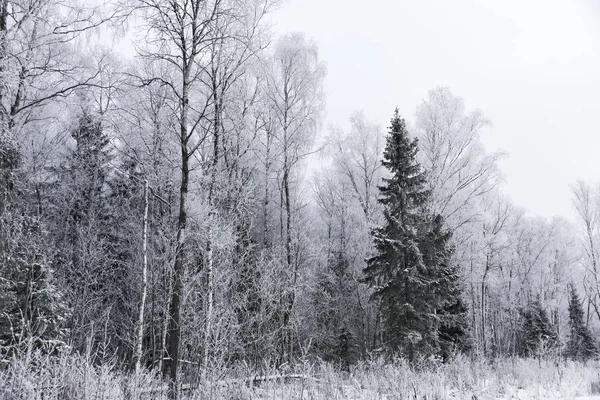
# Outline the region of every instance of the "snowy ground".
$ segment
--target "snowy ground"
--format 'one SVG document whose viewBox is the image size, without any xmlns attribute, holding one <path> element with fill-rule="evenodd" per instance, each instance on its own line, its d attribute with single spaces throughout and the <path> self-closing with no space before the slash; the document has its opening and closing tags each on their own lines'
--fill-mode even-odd
<svg viewBox="0 0 600 400">
<path fill-rule="evenodd" d="M 559 393 L 555 393 L 541 388 L 534 388 L 511 390 L 502 394 L 486 393 L 478 395 L 464 392 L 460 393 L 455 390 L 449 390 L 445 393 L 434 397 L 418 396 L 415 397 L 414 393 L 383 393 L 379 390 L 358 389 L 351 387 L 340 387 L 339 390 L 329 391 L 327 393 L 312 389 L 307 388 L 303 390 L 293 390 L 283 388 L 267 390 L 256 389 L 251 393 L 246 393 L 247 397 L 239 397 L 258 400 L 277 399 L 310 399 L 317 400 L 340 399 L 363 400 L 391 400 L 410 399 L 427 400 L 431 399 L 440 400 L 444 399 L 451 400 L 485 400 L 489 399 L 500 400 L 572 400 L 600 400 L 600 396 L 587 396 L 567 395 Z"/>
<path fill-rule="evenodd" d="M 362 366 L 348 373 L 343 374 L 321 367 L 320 371 L 307 371 L 303 378 L 284 383 L 269 383 L 256 388 L 239 388 L 230 393 L 236 398 L 245 399 L 310 399 L 314 400 L 337 399 L 370 400 L 452 400 L 456 399 L 481 400 L 509 400 L 513 399 L 532 400 L 544 399 L 553 400 L 573 399 L 578 400 L 600 400 L 600 364 L 594 363 L 583 364 L 548 361 L 541 363 L 535 360 L 504 360 L 495 362 L 473 361 L 463 359 L 449 365 L 439 365 L 415 371 L 401 363 L 393 365 L 374 364 Z"/>
<path fill-rule="evenodd" d="M 182 394 L 182 400 L 202 399 L 221 400 L 439 400 L 542 400 L 600 400 L 600 362 L 586 364 L 553 360 L 542 361 L 517 359 L 487 360 L 473 360 L 463 357 L 446 364 L 429 362 L 414 369 L 402 361 L 392 363 L 382 360 L 375 360 L 351 367 L 349 371 L 341 372 L 329 364 L 308 362 L 289 368 L 266 371 L 258 377 L 255 371 L 242 368 L 222 372 L 228 378 L 207 379 L 189 383 Z M 31 362 L 26 360 L 14 361 L 7 370 L 0 370 L 0 399 L 36 400 L 91 399 L 124 400 L 133 398 L 158 400 L 167 398 L 166 384 L 157 376 L 149 373 L 131 376 L 105 366 L 95 366 L 82 357 L 65 356 L 57 362 L 44 365 L 41 359 Z"/>
</svg>

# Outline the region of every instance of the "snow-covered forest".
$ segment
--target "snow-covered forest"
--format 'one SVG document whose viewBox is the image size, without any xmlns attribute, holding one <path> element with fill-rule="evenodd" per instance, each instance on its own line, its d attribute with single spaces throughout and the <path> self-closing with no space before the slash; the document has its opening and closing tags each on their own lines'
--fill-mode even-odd
<svg viewBox="0 0 600 400">
<path fill-rule="evenodd" d="M 303 398 L 309 388 L 330 381 L 313 398 L 469 398 L 496 378 L 494 399 L 509 390 L 499 374 L 543 373 L 538 383 L 581 385 L 581 392 L 562 392 L 566 397 L 600 392 L 600 382 L 576 381 L 598 379 L 589 361 L 598 357 L 597 333 L 600 315 L 600 186 L 577 180 L 571 187 L 575 220 L 535 217 L 513 203 L 503 189 L 504 179 L 499 163 L 505 154 L 486 150 L 480 137 L 493 129 L 484 111 L 467 108 L 463 99 L 446 87 L 432 88 L 414 109 L 389 110 L 389 121 L 376 121 L 358 110 L 334 127 L 325 124 L 324 80 L 329 72 L 316 42 L 303 33 L 272 34 L 269 15 L 284 4 L 274 0 L 0 0 L 0 399 L 168 398 Z M 348 378 L 363 397 L 330 383 Z M 393 397 L 371 391 L 371 385 L 399 392 Z M 260 386 L 264 392 L 252 392 L 247 384 Z"/>
</svg>

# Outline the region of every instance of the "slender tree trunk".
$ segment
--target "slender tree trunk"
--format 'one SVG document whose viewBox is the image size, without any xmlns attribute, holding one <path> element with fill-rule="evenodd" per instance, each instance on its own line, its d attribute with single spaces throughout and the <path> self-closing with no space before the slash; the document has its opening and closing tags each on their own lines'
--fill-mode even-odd
<svg viewBox="0 0 600 400">
<path fill-rule="evenodd" d="M 586 312 L 586 327 L 590 326 L 589 325 L 591 312 L 590 314 L 590 303 L 591 303 L 589 298 L 588 297 Z"/>
<path fill-rule="evenodd" d="M 484 357 L 487 355 L 486 336 L 486 291 L 485 278 L 481 283 L 481 331 L 482 349 Z"/>
<path fill-rule="evenodd" d="M 284 234 L 285 229 L 284 218 L 284 209 L 285 211 L 284 202 L 284 193 L 282 185 L 282 181 L 279 180 L 280 177 L 278 173 L 278 186 L 280 198 L 279 201 L 280 201 L 279 214 L 279 225 L 280 230 L 279 234 L 281 243 L 283 243 L 285 239 Z"/>
<path fill-rule="evenodd" d="M 286 216 L 285 237 L 286 260 L 286 264 L 288 271 L 292 269 L 292 256 L 291 233 L 291 204 L 289 182 L 289 172 L 287 167 L 285 167 L 283 175 L 283 183 L 285 202 L 285 212 Z M 285 158 L 287 159 L 287 155 Z"/>
<path fill-rule="evenodd" d="M 184 62 L 187 67 L 184 70 L 180 119 L 181 174 L 180 195 L 176 250 L 173 272 L 173 285 L 169 315 L 167 353 L 165 367 L 165 373 L 170 379 L 169 397 L 175 400 L 179 397 L 178 388 L 178 378 L 179 348 L 181 331 L 180 320 L 181 297 L 183 286 L 183 282 L 185 254 L 185 233 L 187 225 L 187 216 L 186 205 L 189 183 L 189 156 L 187 143 L 189 138 L 187 123 L 189 104 L 189 66 Z"/>
<path fill-rule="evenodd" d="M 207 303 L 204 348 L 203 366 L 205 372 L 207 371 L 209 358 L 210 354 L 211 338 L 212 325 L 214 302 L 214 293 L 213 252 L 212 241 L 210 237 L 212 234 L 212 230 L 210 227 L 211 222 L 209 222 L 209 226 L 207 234 L 209 238 L 206 245 L 206 256 L 207 278 Z"/>
<path fill-rule="evenodd" d="M 12 157 L 11 138 L 9 126 L 9 116 L 4 105 L 5 87 L 5 82 L 0 82 L 0 218 L 3 215 L 7 205 L 10 189 L 11 175 L 13 166 Z M 8 0 L 0 0 L 0 77 L 4 77 L 5 65 L 7 60 L 6 51 L 6 38 L 8 14 Z"/>
<path fill-rule="evenodd" d="M 150 301 L 151 307 L 151 316 L 150 320 L 152 321 L 151 328 L 151 338 L 152 344 L 151 365 L 154 366 L 156 361 L 157 353 L 156 328 L 154 321 L 156 321 L 156 306 L 155 289 L 156 285 L 154 269 L 151 269 L 150 283 L 150 287 L 152 288 Z"/>
<path fill-rule="evenodd" d="M 597 258 L 596 251 L 593 238 L 593 233 L 590 221 L 586 221 L 586 229 L 589 243 L 590 247 L 590 256 L 591 258 L 595 284 L 592 304 L 597 315 L 600 320 L 600 311 L 597 305 L 598 298 L 600 295 L 600 284 L 598 280 L 598 273 Z"/>
<path fill-rule="evenodd" d="M 170 306 L 170 302 L 172 295 L 172 278 L 173 272 L 172 268 L 169 264 L 171 260 L 165 260 L 165 262 L 162 266 L 162 278 L 163 286 L 165 291 L 163 301 L 162 314 L 164 318 L 161 320 L 160 341 L 158 371 L 163 372 L 165 378 L 169 378 L 166 372 L 165 362 L 168 358 L 167 341 L 170 316 L 169 312 Z M 170 212 L 168 216 L 172 216 Z"/>
<path fill-rule="evenodd" d="M 481 287 L 481 311 L 481 331 L 482 345 L 483 355 L 485 356 L 487 355 L 487 351 L 486 334 L 487 336 L 486 327 L 486 321 L 487 317 L 486 312 L 486 288 L 486 281 L 490 268 L 490 255 L 489 252 L 486 256 L 486 261 L 485 270 L 482 278 Z"/>
<path fill-rule="evenodd" d="M 268 217 L 269 199 L 269 183 L 270 163 L 270 159 L 271 135 L 268 129 L 267 132 L 266 154 L 265 165 L 265 179 L 264 183 L 265 185 L 264 200 L 263 219 L 264 223 L 263 232 L 263 246 L 265 249 L 269 247 L 269 221 Z"/>
<path fill-rule="evenodd" d="M 144 312 L 146 304 L 147 290 L 147 249 L 148 227 L 149 190 L 148 180 L 145 180 L 144 185 L 144 205 L 143 228 L 143 234 L 142 255 L 143 259 L 142 266 L 142 292 L 138 315 L 138 319 L 136 327 L 136 341 L 134 353 L 134 362 L 136 374 L 139 374 L 142 356 L 142 347 L 144 328 Z"/>
<path fill-rule="evenodd" d="M 284 305 L 282 334 L 283 342 L 283 355 L 285 359 L 286 348 L 290 350 L 289 357 L 292 353 L 291 332 L 289 328 L 289 323 L 295 300 L 295 288 L 297 277 L 297 267 L 293 265 L 291 230 L 292 232 L 291 215 L 290 178 L 291 160 L 289 159 L 290 145 L 288 135 L 288 113 L 289 103 L 287 81 L 284 87 L 284 102 L 285 106 L 283 118 L 283 156 L 284 154 L 282 185 L 284 205 L 285 209 L 285 233 L 284 238 L 285 242 L 286 264 L 286 271 L 289 277 L 291 274 L 290 291 L 287 297 L 287 304 Z"/>
<path fill-rule="evenodd" d="M 203 364 L 205 371 L 208 366 L 210 351 L 212 324 L 214 304 L 214 260 L 212 238 L 212 229 L 213 219 L 216 215 L 213 200 L 216 183 L 219 158 L 219 143 L 221 122 L 220 117 L 221 110 L 219 101 L 218 90 L 218 85 L 216 75 L 219 69 L 213 69 L 213 95 L 214 109 L 213 132 L 213 155 L 211 176 L 210 180 L 208 197 L 209 217 L 207 233 L 206 254 L 207 282 L 207 303 L 204 350 Z"/>
<path fill-rule="evenodd" d="M 0 76 L 4 78 L 4 72 L 6 69 L 6 64 L 7 54 L 6 56 L 7 42 L 6 35 L 8 28 L 7 24 L 8 20 L 8 0 L 0 0 Z M 7 116 L 7 109 L 4 107 L 0 107 L 0 130 L 4 131 L 8 125 Z M 0 86 L 0 105 L 4 105 L 5 88 Z M 8 132 L 0 132 L 3 135 Z M 6 82 L 2 82 L 3 86 Z"/>
<path fill-rule="evenodd" d="M 168 314 L 165 309 L 165 317 L 162 322 L 161 339 L 161 345 L 160 349 L 161 355 L 159 359 L 159 363 L 158 368 L 159 371 L 166 371 L 165 363 L 164 361 L 168 359 L 167 342 L 169 323 L 170 318 Z M 168 291 L 167 296 L 166 302 L 166 307 L 170 307 L 170 301 L 172 289 L 172 280 L 170 275 L 169 275 L 166 283 L 166 287 Z"/>
<path fill-rule="evenodd" d="M 291 356 L 292 343 L 291 342 L 291 330 L 289 327 L 289 323 L 295 299 L 295 288 L 297 277 L 297 269 L 293 264 L 291 237 L 291 204 L 289 182 L 289 171 L 287 165 L 287 154 L 285 154 L 284 170 L 283 175 L 283 187 L 285 206 L 285 216 L 286 216 L 285 231 L 286 272 L 291 278 L 289 290 L 286 303 L 284 304 L 283 319 L 283 330 L 282 334 L 283 342 L 283 357 L 286 358 L 286 352 L 289 350 L 288 356 Z"/>
</svg>

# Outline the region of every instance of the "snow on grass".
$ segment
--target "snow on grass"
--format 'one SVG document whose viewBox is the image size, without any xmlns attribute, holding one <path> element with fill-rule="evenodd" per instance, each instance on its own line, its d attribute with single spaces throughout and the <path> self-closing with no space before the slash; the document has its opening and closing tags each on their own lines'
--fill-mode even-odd
<svg viewBox="0 0 600 400">
<path fill-rule="evenodd" d="M 401 359 L 389 364 L 380 359 L 361 363 L 341 372 L 329 364 L 305 362 L 293 368 L 265 371 L 261 376 L 242 367 L 229 371 L 229 378 L 213 382 L 192 382 L 183 393 L 182 399 L 265 400 L 319 400 L 342 399 L 367 400 L 443 400 L 466 399 L 470 400 L 501 399 L 553 399 L 600 400 L 600 364 L 593 362 L 585 364 L 572 362 L 507 359 L 492 361 L 476 360 L 460 357 L 450 363 L 428 362 L 413 368 Z M 7 367 L 0 367 L 0 399 L 103 399 L 107 400 L 136 399 L 166 399 L 166 385 L 156 376 L 147 373 L 135 377 L 123 375 L 110 365 L 93 366 L 84 357 L 62 356 L 57 359 L 46 357 L 32 357 L 25 360 L 15 360 Z"/>
<path fill-rule="evenodd" d="M 600 400 L 600 396 L 589 397 L 600 394 L 592 389 L 600 385 L 600 375 L 597 363 L 582 364 L 578 363 L 513 359 L 506 359 L 493 362 L 481 361 L 472 361 L 465 358 L 460 358 L 449 364 L 431 364 L 415 369 L 400 361 L 390 364 L 377 361 L 361 364 L 344 373 L 337 372 L 328 365 L 316 366 L 312 371 L 306 371 L 312 378 L 285 384 L 260 386 L 242 398 L 255 399 L 350 399 L 362 400 L 379 399 L 428 399 L 478 399 L 591 399 Z"/>
</svg>

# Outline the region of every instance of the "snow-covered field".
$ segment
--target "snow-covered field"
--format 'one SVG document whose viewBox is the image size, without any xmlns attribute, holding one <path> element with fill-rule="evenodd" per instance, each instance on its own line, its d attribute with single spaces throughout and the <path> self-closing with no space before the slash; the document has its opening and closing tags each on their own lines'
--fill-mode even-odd
<svg viewBox="0 0 600 400">
<path fill-rule="evenodd" d="M 398 400 L 403 399 L 419 400 L 466 399 L 470 400 L 499 399 L 557 399 L 600 400 L 600 365 L 591 363 L 586 365 L 573 363 L 539 362 L 535 360 L 504 360 L 493 363 L 462 359 L 448 365 L 436 365 L 420 370 L 409 369 L 403 362 L 390 365 L 375 363 L 360 366 L 348 373 L 335 372 L 330 368 L 321 366 L 320 370 L 285 384 L 271 384 L 252 389 L 244 387 L 230 393 L 232 398 L 249 399 L 312 399 Z"/>
<path fill-rule="evenodd" d="M 492 362 L 460 358 L 448 364 L 434 363 L 411 369 L 405 362 L 387 363 L 377 360 L 352 367 L 342 373 L 326 363 L 305 363 L 292 368 L 264 371 L 268 379 L 242 368 L 228 371 L 229 378 L 209 379 L 187 385 L 182 394 L 181 399 L 264 400 L 318 400 L 341 399 L 368 400 L 443 400 L 464 399 L 473 400 L 496 399 L 557 399 L 600 400 L 600 364 L 596 362 L 582 363 L 512 359 L 505 359 Z M 136 377 L 124 376 L 109 365 L 93 367 L 85 358 L 63 357 L 49 365 L 34 357 L 33 359 L 14 361 L 8 369 L 0 368 L 0 399 L 55 400 L 71 399 L 75 400 L 98 399 L 110 400 L 133 399 L 167 399 L 165 385 L 155 376 L 143 374 Z"/>
</svg>

